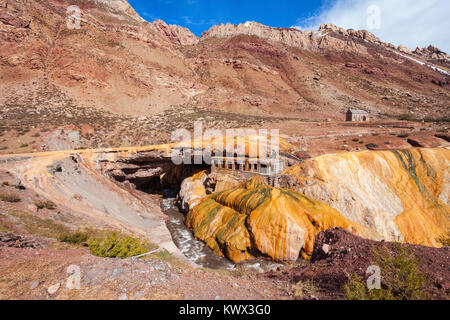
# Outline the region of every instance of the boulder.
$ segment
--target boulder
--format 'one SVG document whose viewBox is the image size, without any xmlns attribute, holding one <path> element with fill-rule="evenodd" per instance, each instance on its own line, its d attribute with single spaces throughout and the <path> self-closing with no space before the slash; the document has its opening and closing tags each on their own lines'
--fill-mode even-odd
<svg viewBox="0 0 450 320">
<path fill-rule="evenodd" d="M 204 184 L 207 177 L 206 171 L 202 171 L 188 178 L 187 178 L 182 182 L 180 187 L 180 191 L 177 198 L 178 200 L 177 202 L 181 212 L 186 213 L 192 208 L 199 204 L 202 199 L 206 196 L 206 190 Z"/>
<path fill-rule="evenodd" d="M 199 38 L 192 33 L 189 29 L 176 25 L 167 25 L 164 21 L 160 20 L 156 20 L 150 24 L 151 28 L 153 29 L 170 42 L 174 44 L 189 45 L 195 44 L 199 42 Z"/>
<path fill-rule="evenodd" d="M 409 48 L 405 47 L 407 46 L 399 45 L 397 49 L 398 51 L 408 54 L 412 54 L 412 52 Z"/>
<path fill-rule="evenodd" d="M 47 292 L 51 295 L 57 294 L 56 293 L 59 289 L 61 285 L 59 282 L 51 286 L 47 287 Z"/>
</svg>

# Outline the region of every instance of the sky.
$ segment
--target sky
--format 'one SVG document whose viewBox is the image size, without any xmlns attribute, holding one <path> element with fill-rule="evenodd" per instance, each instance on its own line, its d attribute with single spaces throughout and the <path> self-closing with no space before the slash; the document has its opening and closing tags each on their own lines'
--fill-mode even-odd
<svg viewBox="0 0 450 320">
<path fill-rule="evenodd" d="M 211 0 L 127 0 L 142 17 L 150 22 L 156 19 L 161 19 L 170 24 L 176 24 L 188 28 L 194 33 L 199 36 L 213 25 L 229 22 L 235 24 L 244 23 L 248 21 L 255 21 L 273 27 L 295 27 L 305 30 L 317 29 L 323 23 L 333 23 L 346 29 L 366 29 L 373 33 L 384 41 L 397 45 L 401 44 L 413 49 L 431 44 L 436 46 L 445 52 L 450 53 L 450 0 L 317 0 L 313 1 L 299 0 L 227 0 L 223 1 Z"/>
</svg>

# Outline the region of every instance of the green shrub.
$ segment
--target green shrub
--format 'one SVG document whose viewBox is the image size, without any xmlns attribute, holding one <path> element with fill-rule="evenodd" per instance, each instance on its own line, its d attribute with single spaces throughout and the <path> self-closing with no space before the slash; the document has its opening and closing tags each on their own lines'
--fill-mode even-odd
<svg viewBox="0 0 450 320">
<path fill-rule="evenodd" d="M 96 256 L 103 257 L 116 258 L 114 257 L 122 258 L 126 258 L 136 256 L 150 251 L 152 247 L 148 241 L 143 241 L 139 239 L 116 232 L 107 232 L 106 234 L 93 236 L 94 237 L 89 238 L 87 243 L 92 254 Z"/>
<path fill-rule="evenodd" d="M 9 182 L 7 181 L 3 181 L 2 184 L 2 186 L 9 186 Z"/>
<path fill-rule="evenodd" d="M 422 120 L 425 122 L 450 122 L 450 118 L 442 117 L 444 118 L 438 118 L 426 117 Z"/>
<path fill-rule="evenodd" d="M 61 223 L 56 222 L 51 219 L 43 219 L 34 214 L 29 213 L 24 211 L 13 211 L 9 214 L 17 218 L 17 222 L 23 226 L 29 233 L 38 236 L 57 239 L 60 235 L 66 233 L 70 231 L 68 227 Z"/>
<path fill-rule="evenodd" d="M 160 260 L 171 260 L 173 259 L 173 255 L 168 251 L 164 249 L 164 250 L 159 251 L 153 254 L 152 255 L 153 258 Z"/>
<path fill-rule="evenodd" d="M 347 300 L 369 300 L 369 293 L 363 278 L 356 274 L 354 274 L 344 286 L 344 292 Z"/>
<path fill-rule="evenodd" d="M 17 194 L 13 193 L 10 193 L 6 194 L 0 194 L 0 199 L 3 201 L 13 203 L 22 201 L 21 200 L 21 199 Z"/>
<path fill-rule="evenodd" d="M 416 300 L 427 299 L 428 295 L 428 289 L 427 275 L 421 272 L 418 267 L 418 261 L 412 252 L 398 245 L 396 248 L 397 253 L 394 254 L 384 247 L 373 251 L 374 264 L 379 266 L 381 270 L 381 289 L 376 289 L 368 290 L 365 283 L 361 277 L 354 275 L 344 286 L 344 292 L 347 299 L 358 300 Z"/>
<path fill-rule="evenodd" d="M 404 114 L 400 116 L 399 115 L 398 120 L 400 120 L 410 121 L 414 120 L 413 116 L 410 114 Z"/>
<path fill-rule="evenodd" d="M 89 236 L 87 232 L 82 232 L 78 231 L 73 233 L 69 232 L 66 232 L 58 236 L 58 241 L 67 243 L 76 244 L 82 244 L 87 242 L 89 237 Z"/>
<path fill-rule="evenodd" d="M 409 134 L 400 134 L 396 136 L 400 138 L 405 138 L 409 137 Z"/>
<path fill-rule="evenodd" d="M 40 210 L 46 208 L 44 209 L 53 210 L 56 208 L 56 204 L 49 200 L 45 200 L 47 201 L 37 201 L 35 202 L 35 206 Z"/>
<path fill-rule="evenodd" d="M 294 296 L 299 299 L 303 299 L 306 297 L 310 297 L 310 296 L 315 294 L 317 290 L 312 281 L 308 281 L 304 282 L 300 281 L 294 285 L 292 289 L 293 293 Z"/>
</svg>

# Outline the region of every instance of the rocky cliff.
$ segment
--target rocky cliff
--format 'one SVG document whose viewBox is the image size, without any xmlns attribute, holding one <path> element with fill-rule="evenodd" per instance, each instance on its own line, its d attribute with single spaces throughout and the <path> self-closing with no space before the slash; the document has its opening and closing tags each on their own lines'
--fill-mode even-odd
<svg viewBox="0 0 450 320">
<path fill-rule="evenodd" d="M 250 259 L 255 256 L 268 256 L 275 260 L 297 260 L 300 254 L 306 258 L 312 254 L 314 239 L 318 232 L 335 227 L 342 227 L 355 233 L 368 237 L 372 236 L 371 231 L 344 217 L 336 210 L 328 206 L 292 190 L 269 187 L 257 177 L 250 181 L 231 189 L 213 194 L 202 201 L 190 211 L 187 217 L 187 223 L 197 238 L 203 241 L 218 254 L 223 255 L 236 262 Z"/>
<path fill-rule="evenodd" d="M 192 45 L 198 43 L 199 39 L 189 29 L 176 25 L 167 25 L 164 21 L 160 20 L 156 20 L 149 25 L 160 34 L 174 44 L 187 45 Z"/>
<path fill-rule="evenodd" d="M 432 46 L 422 49 L 417 48 L 414 52 L 402 45 L 396 47 L 389 43 L 384 43 L 377 37 L 367 30 L 363 30 L 345 29 L 330 23 L 322 24 L 317 32 L 315 29 L 310 31 L 293 28 L 274 28 L 255 22 L 248 22 L 237 25 L 228 23 L 214 26 L 202 34 L 202 40 L 213 37 L 222 38 L 228 38 L 240 35 L 253 35 L 269 41 L 281 43 L 288 46 L 315 51 L 322 49 L 329 49 L 343 51 L 351 51 L 364 54 L 368 53 L 368 48 L 363 43 L 375 44 L 390 49 L 409 54 L 414 54 L 418 56 L 446 62 L 450 62 L 450 58 L 447 54 Z"/>
<path fill-rule="evenodd" d="M 196 236 L 217 252 L 235 261 L 240 261 L 259 255 L 266 255 L 276 260 L 296 260 L 301 253 L 304 258 L 311 255 L 316 233 L 335 227 L 342 227 L 356 234 L 370 239 L 402 242 L 440 247 L 448 236 L 450 225 L 449 194 L 450 186 L 450 149 L 411 149 L 388 152 L 367 152 L 334 154 L 318 157 L 286 170 L 285 174 L 291 176 L 297 190 L 273 188 L 255 180 L 223 192 L 219 192 L 207 197 L 191 209 L 187 217 L 187 223 Z"/>
<path fill-rule="evenodd" d="M 326 31 L 332 29 L 321 29 L 318 31 L 302 31 L 298 29 L 290 28 L 272 28 L 256 22 L 247 22 L 237 25 L 228 23 L 224 25 L 213 26 L 206 32 L 202 33 L 202 39 L 207 39 L 212 37 L 223 38 L 229 38 L 240 35 L 253 35 L 269 41 L 278 42 L 288 46 L 295 47 L 303 49 L 316 51 L 325 48 L 331 48 L 341 50 L 354 51 L 366 53 L 366 49 L 362 46 L 350 41 L 338 39 L 334 37 L 328 37 Z"/>
<path fill-rule="evenodd" d="M 431 48 L 421 55 L 405 53 L 383 43 L 367 31 L 345 30 L 329 24 L 322 26 L 318 32 L 273 28 L 254 22 L 237 25 L 213 26 L 200 40 L 187 29 L 158 20 L 153 22 L 143 21 L 126 1 L 104 1 L 96 0 L 74 1 L 56 0 L 48 1 L 2 0 L 0 4 L 0 115 L 7 128 L 40 129 L 49 123 L 59 127 L 68 124 L 81 128 L 88 125 L 99 142 L 85 147 L 96 148 L 107 143 L 114 147 L 125 146 L 116 136 L 129 136 L 130 145 L 156 144 L 167 140 L 171 130 L 194 118 L 190 110 L 202 108 L 196 118 L 212 118 L 208 126 L 216 128 L 220 124 L 229 129 L 230 121 L 237 122 L 233 127 L 248 127 L 249 120 L 258 128 L 272 119 L 343 120 L 349 107 L 370 111 L 372 119 L 395 119 L 407 113 L 419 118 L 442 118 L 449 99 L 449 79 L 437 69 L 430 68 L 440 62 L 440 69 L 448 69 L 441 52 Z M 78 3 L 81 10 L 81 29 L 67 29 L 67 6 Z M 144 128 L 144 118 L 136 126 L 123 124 L 127 117 L 137 117 L 129 123 L 137 123 L 137 118 L 143 117 L 154 117 L 145 121 L 152 129 Z M 32 111 L 42 112 L 50 106 L 55 109 L 48 112 L 48 118 L 44 121 Z M 112 113 L 108 118 L 116 118 L 120 124 L 104 123 L 105 110 Z M 78 110 L 97 112 L 103 115 L 80 116 Z M 143 128 L 144 134 L 137 133 L 135 128 Z M 144 136 L 158 139 L 146 142 Z M 221 112 L 211 115 L 210 110 Z M 108 137 L 100 137 L 100 131 Z M 23 143 L 31 145 L 32 140 Z M 95 124 L 101 127 L 96 131 Z"/>
<path fill-rule="evenodd" d="M 125 0 L 89 0 L 95 5 L 101 7 L 103 7 L 107 9 L 113 13 L 115 13 L 127 15 L 137 20 L 138 21 L 143 21 L 143 20 L 137 13 L 131 5 Z M 68 1 L 66 2 L 70 2 L 72 1 Z"/>
<path fill-rule="evenodd" d="M 448 236 L 450 219 L 449 197 L 450 191 L 450 150 L 442 148 L 432 149 L 417 149 L 406 150 L 331 154 L 311 159 L 298 166 L 288 169 L 285 173 L 295 178 L 296 189 L 309 197 L 327 204 L 339 211 L 345 217 L 375 231 L 380 239 L 439 247 L 441 238 Z"/>
<path fill-rule="evenodd" d="M 414 53 L 420 56 L 437 60 L 448 61 L 450 61 L 450 55 L 431 45 L 429 46 L 421 49 L 417 47 L 414 51 Z"/>
</svg>

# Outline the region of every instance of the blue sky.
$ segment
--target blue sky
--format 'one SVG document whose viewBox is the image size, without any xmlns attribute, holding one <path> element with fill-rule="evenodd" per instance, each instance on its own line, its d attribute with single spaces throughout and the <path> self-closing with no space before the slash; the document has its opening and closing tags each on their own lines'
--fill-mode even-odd
<svg viewBox="0 0 450 320">
<path fill-rule="evenodd" d="M 211 0 L 130 0 L 128 1 L 143 18 L 150 21 L 160 18 L 170 24 L 177 24 L 188 28 L 199 37 L 203 31 L 208 30 L 213 25 L 230 22 L 236 24 L 243 23 L 247 21 L 256 21 L 274 27 L 290 27 L 296 24 L 299 19 L 306 18 L 314 13 L 323 1 L 278 0 L 280 1 L 266 0 L 253 1 L 247 0 L 227 0 L 223 1 Z"/>
<path fill-rule="evenodd" d="M 369 30 L 384 41 L 398 45 L 403 44 L 414 50 L 416 46 L 423 47 L 432 44 L 449 53 L 450 49 L 450 38 L 448 30 L 450 30 L 450 0 L 317 0 L 313 1 L 301 0 L 205 0 L 127 0 L 143 18 L 150 22 L 156 19 L 161 19 L 170 24 L 177 24 L 188 28 L 198 36 L 213 25 L 228 22 L 235 24 L 243 23 L 247 21 L 256 21 L 272 27 L 298 27 L 302 29 L 317 29 L 321 24 L 330 22 L 344 28 L 365 29 Z M 372 21 L 375 13 L 379 23 L 368 25 L 368 19 Z"/>
</svg>

